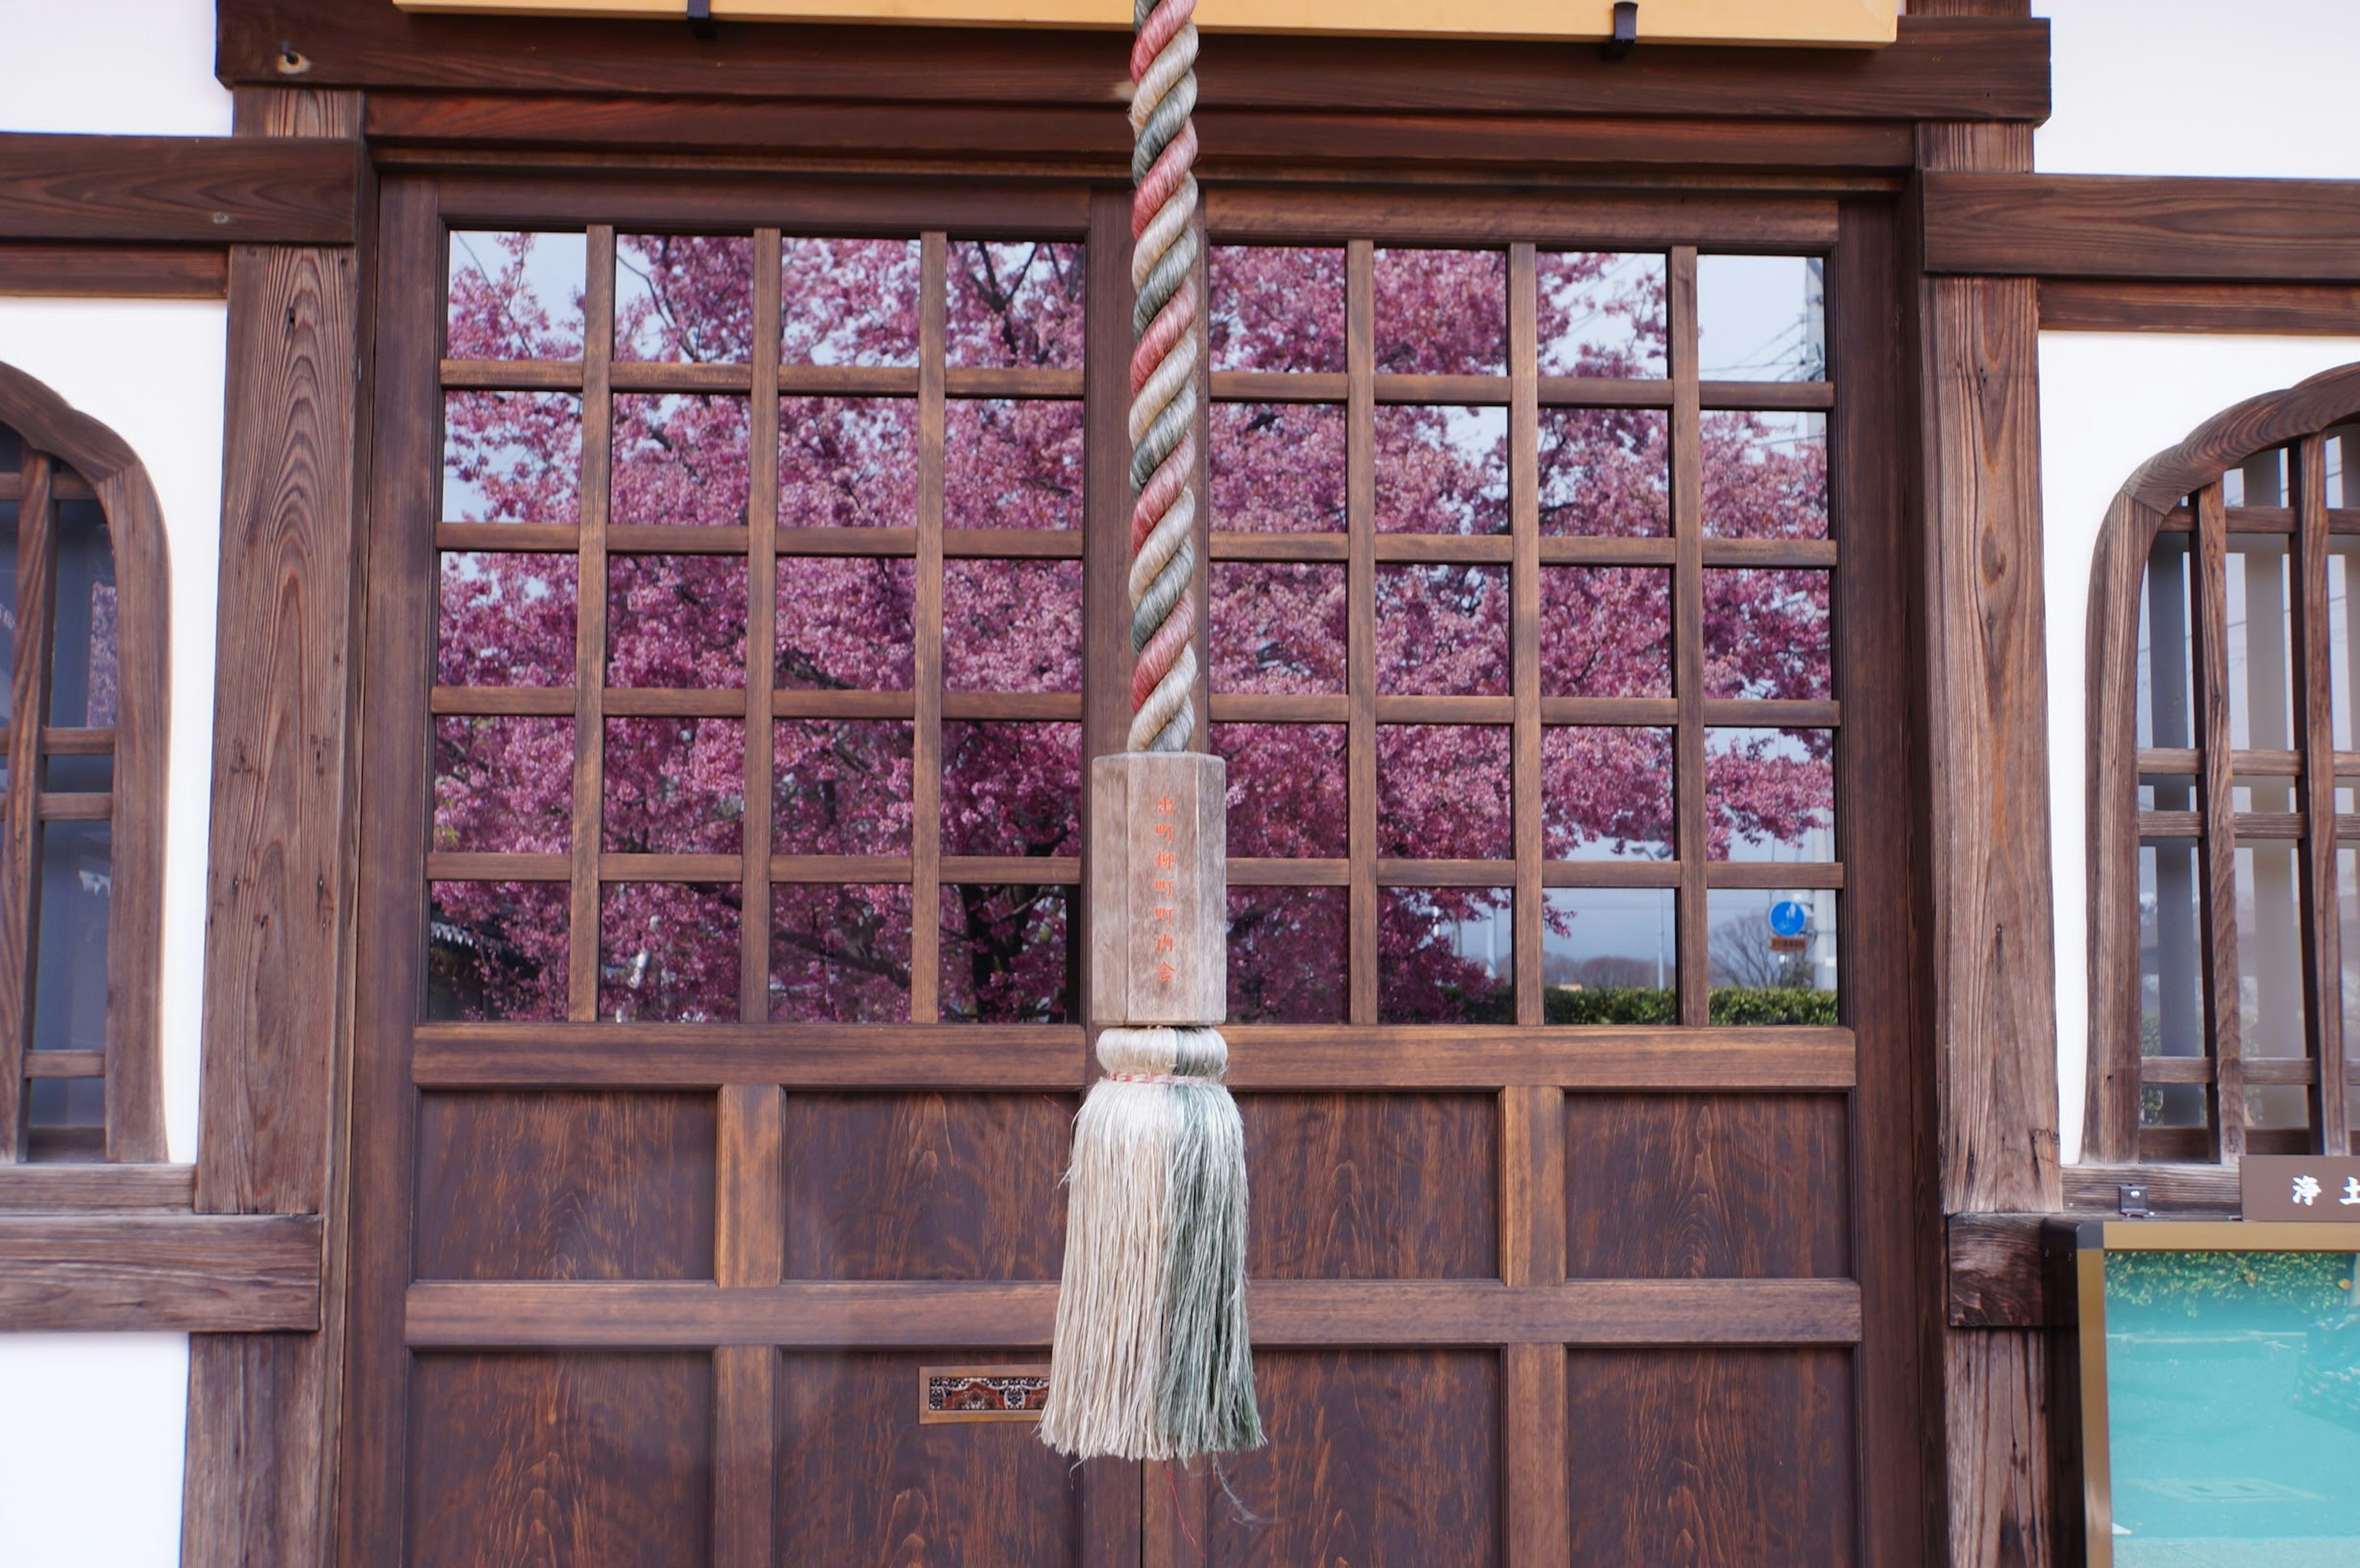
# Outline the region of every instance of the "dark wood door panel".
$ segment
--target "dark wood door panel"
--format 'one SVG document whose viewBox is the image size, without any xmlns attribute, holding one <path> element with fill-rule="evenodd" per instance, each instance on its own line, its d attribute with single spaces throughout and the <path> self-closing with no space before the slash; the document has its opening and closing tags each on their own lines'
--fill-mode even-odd
<svg viewBox="0 0 2360 1568">
<path fill-rule="evenodd" d="M 1502 1387 L 1500 1357 L 1491 1352 L 1264 1351 L 1256 1356 L 1257 1382 L 1270 1443 L 1266 1449 L 1223 1462 L 1236 1507 L 1215 1496 L 1207 1543 L 1210 1568 L 1282 1568 L 1344 1563 L 1353 1568 L 1489 1568 L 1502 1562 Z"/>
<path fill-rule="evenodd" d="M 785 1277 L 801 1279 L 1055 1279 L 1062 1267 L 1065 1197 L 1060 1185 L 1075 1097 L 1056 1094 L 788 1094 L 784 1113 Z"/>
<path fill-rule="evenodd" d="M 1004 1361 L 1007 1353 L 945 1350 L 917 1355 L 789 1354 L 781 1357 L 779 1379 L 775 1538 L 780 1564 L 926 1564 L 955 1568 L 1056 1568 L 1080 1561 L 1080 1472 L 1042 1444 L 1031 1422 L 919 1423 L 919 1368 L 926 1365 L 977 1365 Z"/>
<path fill-rule="evenodd" d="M 1574 1562 L 1593 1568 L 1839 1568 L 1854 1562 L 1853 1381 L 1851 1354 L 1841 1350 L 1575 1352 L 1568 1359 L 1568 1427 Z"/>
<path fill-rule="evenodd" d="M 421 1095 L 419 1112 L 415 1274 L 421 1279 L 690 1279 L 713 1278 L 716 1123 L 713 1095 L 670 1094 L 486 1094 Z"/>
<path fill-rule="evenodd" d="M 1834 1095 L 1570 1095 L 1567 1097 L 1568 1273 L 1576 1278 L 1841 1277 L 1849 1274 L 1849 1132 L 1845 1101 Z"/>
<path fill-rule="evenodd" d="M 1240 1094 L 1254 1208 L 1249 1225 L 1249 1273 L 1258 1279 L 1489 1278 L 1497 1276 L 1498 1116 L 1496 1096 L 1466 1094 Z"/>
<path fill-rule="evenodd" d="M 410 1394 L 410 1563 L 426 1568 L 705 1568 L 711 1516 L 712 1377 L 710 1357 L 701 1355 L 422 1355 L 412 1361 Z"/>
</svg>

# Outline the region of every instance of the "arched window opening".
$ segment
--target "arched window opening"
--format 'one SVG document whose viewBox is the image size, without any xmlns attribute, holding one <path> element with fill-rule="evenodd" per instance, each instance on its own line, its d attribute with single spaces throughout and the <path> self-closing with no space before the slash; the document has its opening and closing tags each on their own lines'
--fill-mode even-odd
<svg viewBox="0 0 2360 1568">
<path fill-rule="evenodd" d="M 2360 455 L 2360 366 L 2347 366 L 2225 411 L 2136 474 L 2114 501 L 2098 546 L 2090 624 L 2092 1054 L 2084 1149 L 2093 1160 L 2235 1160 L 2245 1153 L 2346 1152 L 2360 1111 L 2360 1079 L 2349 1058 L 2360 1022 L 2360 739 L 2355 739 L 2360 656 L 2351 614 L 2360 584 L 2360 495 L 2346 487 Z"/>
<path fill-rule="evenodd" d="M 168 643 L 166 561 L 156 504 L 145 473 L 121 441 L 29 378 L 0 365 L 0 648 L 9 674 L 0 702 L 0 1160 L 160 1160 L 163 1149 L 156 1042 Z"/>
</svg>

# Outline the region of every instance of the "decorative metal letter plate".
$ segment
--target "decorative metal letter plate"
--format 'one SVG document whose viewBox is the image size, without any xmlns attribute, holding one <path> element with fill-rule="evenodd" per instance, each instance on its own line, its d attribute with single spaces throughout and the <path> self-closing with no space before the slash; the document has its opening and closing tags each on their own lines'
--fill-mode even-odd
<svg viewBox="0 0 2360 1568">
<path fill-rule="evenodd" d="M 1047 1399 L 1050 1369 L 1046 1365 L 987 1367 L 921 1367 L 920 1372 L 920 1424 L 1002 1421 L 1038 1421 Z"/>
</svg>

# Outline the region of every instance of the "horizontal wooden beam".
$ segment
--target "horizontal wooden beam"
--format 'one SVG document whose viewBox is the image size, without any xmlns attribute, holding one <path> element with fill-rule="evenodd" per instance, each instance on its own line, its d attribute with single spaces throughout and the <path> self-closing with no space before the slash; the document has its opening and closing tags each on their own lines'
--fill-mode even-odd
<svg viewBox="0 0 2360 1568">
<path fill-rule="evenodd" d="M 684 23 L 407 15 L 380 0 L 222 0 L 215 69 L 226 82 L 488 93 L 638 93 L 716 97 L 1114 107 L 1124 62 L 1100 32 L 1059 29 L 995 30 L 839 26 L 729 27 L 718 39 L 698 38 Z M 1902 17 L 1896 44 L 1877 50 L 1714 48 L 1641 49 L 1619 63 L 1602 60 L 1595 45 L 1227 36 L 1218 40 L 1222 70 L 1204 73 L 1202 107 L 1462 115 L 1564 114 L 1727 118 L 2040 120 L 2049 113 L 2049 29 L 2046 20 Z"/>
<path fill-rule="evenodd" d="M 1035 1347 L 1048 1344 L 1055 1312 L 1054 1282 L 804 1282 L 733 1290 L 703 1283 L 420 1283 L 408 1290 L 404 1322 L 411 1348 L 684 1346 L 754 1344 L 798 1347 Z M 1524 1287 L 1481 1280 L 1260 1280 L 1250 1287 L 1249 1312 L 1257 1345 L 1479 1345 L 1557 1344 L 1596 1346 L 1851 1345 L 1861 1336 L 1859 1288 L 1843 1279 L 1589 1280 Z"/>
<path fill-rule="evenodd" d="M 2147 1204 L 2155 1214 L 2177 1217 L 2233 1217 L 2243 1212 L 2239 1173 L 2236 1168 L 2213 1164 L 2077 1164 L 2065 1167 L 2062 1171 L 2065 1205 L 2070 1212 L 2094 1216 L 2117 1217 L 2121 1214 L 2121 1187 L 2133 1184 L 2144 1187 Z"/>
<path fill-rule="evenodd" d="M 2109 279 L 2047 278 L 2038 290 L 2042 331 L 2360 336 L 2360 284 L 2138 282 Z"/>
<path fill-rule="evenodd" d="M 358 164 L 356 143 L 340 138 L 253 138 L 0 134 L 0 241 L 125 241 L 158 244 L 350 244 L 355 234 Z"/>
<path fill-rule="evenodd" d="M 189 1213 L 193 1204 L 194 1167 L 190 1164 L 0 1164 L 0 1213 L 68 1213 L 79 1214 L 130 1213 Z"/>
<path fill-rule="evenodd" d="M 1950 274 L 2223 282 L 2360 282 L 2360 181 L 2259 179 L 2214 179 L 1951 171 L 1924 175 L 1924 256 L 1927 271 Z"/>
<path fill-rule="evenodd" d="M 220 246 L 62 244 L 0 242 L 0 296 L 141 299 L 226 299 L 227 249 Z"/>
<path fill-rule="evenodd" d="M 0 1331 L 155 1331 L 223 1333 L 318 1330 L 321 1322 L 322 1226 L 316 1216 L 174 1215 L 0 1216 Z"/>
</svg>

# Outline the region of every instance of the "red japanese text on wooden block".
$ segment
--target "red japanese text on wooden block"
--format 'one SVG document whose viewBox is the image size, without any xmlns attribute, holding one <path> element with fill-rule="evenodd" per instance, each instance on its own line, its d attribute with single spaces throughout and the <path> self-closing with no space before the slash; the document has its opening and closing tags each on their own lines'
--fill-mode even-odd
<svg viewBox="0 0 2360 1568">
<path fill-rule="evenodd" d="M 1131 753 L 1096 758 L 1091 766 L 1089 1018 L 1106 1025 L 1207 1025 L 1221 1022 L 1225 1013 L 1226 878 L 1225 766 L 1219 757 L 1192 753 Z"/>
</svg>

